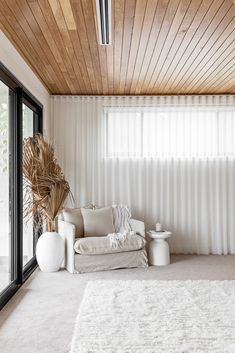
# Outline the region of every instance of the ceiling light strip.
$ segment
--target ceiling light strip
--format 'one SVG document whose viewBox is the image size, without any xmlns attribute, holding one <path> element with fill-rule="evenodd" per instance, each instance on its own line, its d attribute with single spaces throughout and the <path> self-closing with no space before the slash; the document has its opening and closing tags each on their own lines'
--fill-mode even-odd
<svg viewBox="0 0 235 353">
<path fill-rule="evenodd" d="M 97 20 L 98 30 L 99 44 L 102 45 L 111 45 L 111 40 L 112 36 L 111 35 L 112 21 L 112 17 L 111 0 L 96 0 L 96 6 Z"/>
</svg>

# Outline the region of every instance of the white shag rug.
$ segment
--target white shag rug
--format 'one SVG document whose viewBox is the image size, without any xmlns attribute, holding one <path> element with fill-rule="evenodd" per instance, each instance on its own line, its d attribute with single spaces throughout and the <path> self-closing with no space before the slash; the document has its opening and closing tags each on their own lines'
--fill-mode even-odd
<svg viewBox="0 0 235 353">
<path fill-rule="evenodd" d="M 88 282 L 77 318 L 70 353 L 192 353 L 235 353 L 235 281 L 209 281 L 205 280 L 185 281 L 140 281 L 136 280 L 124 281 L 106 281 Z"/>
</svg>

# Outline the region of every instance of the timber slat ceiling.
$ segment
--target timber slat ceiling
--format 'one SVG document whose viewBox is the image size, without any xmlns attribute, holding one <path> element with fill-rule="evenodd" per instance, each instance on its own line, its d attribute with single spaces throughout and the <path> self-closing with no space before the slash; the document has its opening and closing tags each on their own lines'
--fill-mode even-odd
<svg viewBox="0 0 235 353">
<path fill-rule="evenodd" d="M 113 33 L 111 46 L 101 46 L 97 43 L 95 0 L 0 0 L 0 27 L 37 75 L 52 94 L 84 94 L 88 95 L 137 94 L 235 94 L 235 6 L 233 0 L 113 0 Z"/>
</svg>

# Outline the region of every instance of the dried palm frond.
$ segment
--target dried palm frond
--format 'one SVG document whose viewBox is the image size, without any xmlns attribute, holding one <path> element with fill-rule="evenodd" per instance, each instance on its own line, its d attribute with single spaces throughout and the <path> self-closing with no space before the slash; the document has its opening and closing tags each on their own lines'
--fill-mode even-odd
<svg viewBox="0 0 235 353">
<path fill-rule="evenodd" d="M 67 196 L 71 194 L 69 183 L 65 179 L 60 167 L 55 159 L 53 146 L 44 139 L 42 135 L 38 134 L 34 137 L 25 138 L 23 145 L 23 164 L 24 186 L 25 195 L 24 200 L 24 216 L 28 218 L 39 214 L 42 218 L 47 220 L 49 230 L 50 230 L 58 213 L 63 207 Z"/>
</svg>

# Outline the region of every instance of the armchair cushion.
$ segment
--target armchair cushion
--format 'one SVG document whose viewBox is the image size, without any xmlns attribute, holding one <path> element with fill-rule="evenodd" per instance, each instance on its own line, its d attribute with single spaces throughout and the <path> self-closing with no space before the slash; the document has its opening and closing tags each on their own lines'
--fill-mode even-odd
<svg viewBox="0 0 235 353">
<path fill-rule="evenodd" d="M 64 209 L 63 210 L 63 217 L 64 221 L 73 224 L 75 227 L 75 236 L 76 238 L 80 238 L 83 237 L 84 233 L 84 228 L 83 219 L 81 211 L 81 208 L 66 208 Z"/>
<path fill-rule="evenodd" d="M 84 236 L 87 237 L 93 237 L 106 235 L 114 232 L 113 218 L 112 209 L 111 207 L 103 207 L 105 208 L 95 209 L 89 209 L 81 208 L 81 212 L 83 217 L 84 229 Z"/>
<path fill-rule="evenodd" d="M 83 217 L 81 212 L 81 208 L 64 208 L 62 212 L 62 220 L 64 220 L 66 222 L 73 224 L 75 227 L 75 237 L 78 238 L 83 237 L 84 235 L 84 228 Z M 89 204 L 83 208 L 87 209 L 93 209 L 94 206 L 92 204 Z"/>
<path fill-rule="evenodd" d="M 137 235 L 132 231 L 126 235 L 123 241 L 119 241 L 116 243 L 113 242 L 112 236 L 106 236 L 92 237 L 82 238 L 75 241 L 74 248 L 75 252 L 82 255 L 95 255 L 108 254 L 132 251 L 143 249 L 145 245 L 145 239 L 141 236 Z"/>
</svg>

